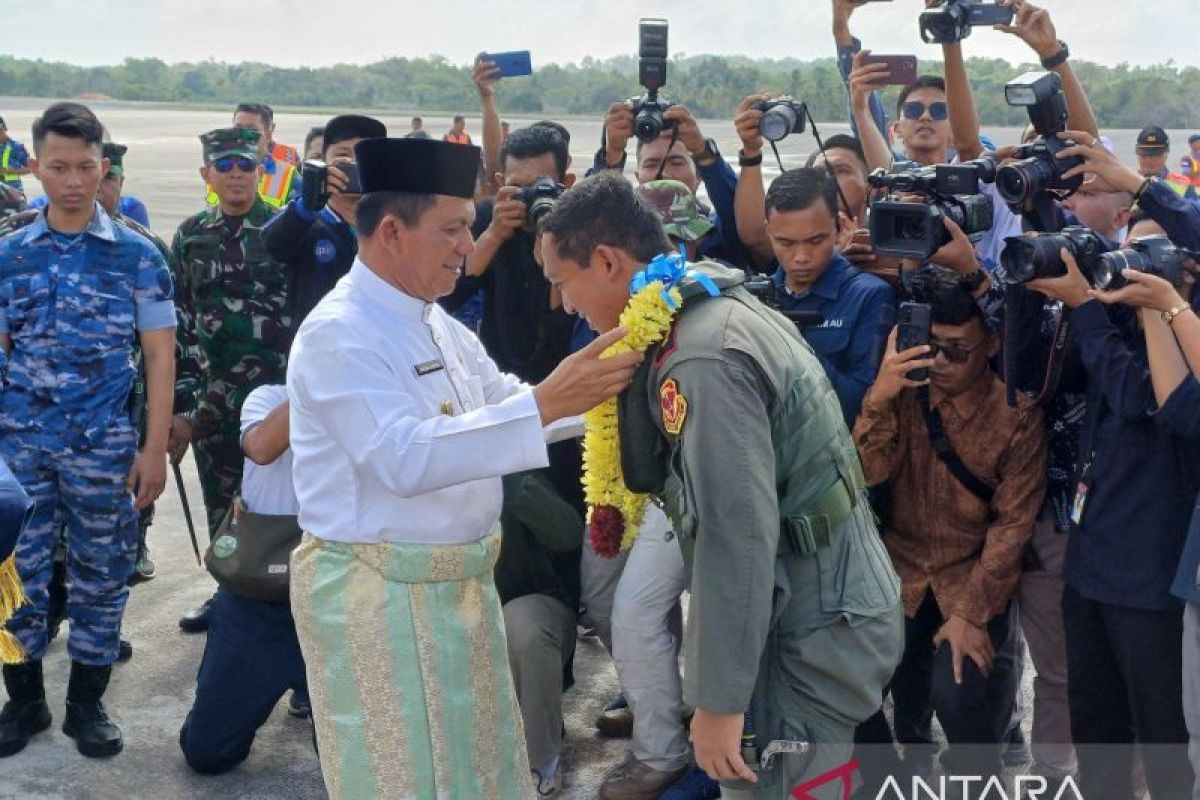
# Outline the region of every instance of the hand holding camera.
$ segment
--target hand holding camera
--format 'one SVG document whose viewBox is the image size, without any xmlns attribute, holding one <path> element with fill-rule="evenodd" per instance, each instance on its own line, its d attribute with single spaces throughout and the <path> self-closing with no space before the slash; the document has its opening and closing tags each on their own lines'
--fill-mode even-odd
<svg viewBox="0 0 1200 800">
<path fill-rule="evenodd" d="M 349 194 L 357 195 L 361 193 L 361 185 L 356 163 L 347 161 L 328 164 L 322 161 L 313 159 L 304 162 L 302 166 L 302 201 L 305 208 L 312 213 L 321 211 L 332 197 Z"/>
<path fill-rule="evenodd" d="M 974 246 L 962 229 L 954 220 L 947 216 L 942 218 L 943 225 L 949 237 L 949 242 L 929 256 L 929 261 L 935 264 L 949 268 L 964 277 L 971 275 L 981 269 Z"/>
<path fill-rule="evenodd" d="M 606 114 L 604 123 L 605 141 L 605 160 L 607 165 L 611 167 L 619 164 L 624 157 L 627 143 L 634 134 L 634 115 L 632 102 L 624 101 L 611 104 Z"/>
<path fill-rule="evenodd" d="M 488 227 L 488 232 L 499 241 L 508 241 L 519 230 L 525 226 L 527 218 L 527 205 L 521 200 L 522 187 L 504 186 L 498 190 L 495 200 L 492 217 Z"/>
<path fill-rule="evenodd" d="M 1158 275 L 1127 267 L 1123 272 L 1124 285 L 1118 289 L 1107 291 L 1093 289 L 1088 292 L 1090 296 L 1106 304 L 1123 304 L 1160 312 L 1165 312 L 1187 304 L 1178 289 L 1166 279 Z"/>
<path fill-rule="evenodd" d="M 1087 280 L 1083 274 L 1075 257 L 1069 247 L 1060 247 L 1059 256 L 1065 268 L 1065 272 L 1055 277 L 1039 278 L 1028 281 L 1029 288 L 1060 302 L 1070 308 L 1074 308 L 1090 300 L 1090 287 Z"/>
<path fill-rule="evenodd" d="M 759 105 L 769 99 L 769 95 L 758 94 L 749 96 L 742 101 L 734 121 L 736 132 L 742 144 L 742 151 L 745 156 L 751 158 L 760 154 L 764 144 L 760 126 L 763 113 Z"/>
<path fill-rule="evenodd" d="M 1146 179 L 1120 162 L 1116 155 L 1110 152 L 1089 133 L 1080 131 L 1065 131 L 1058 134 L 1058 138 L 1068 145 L 1057 153 L 1057 159 L 1082 159 L 1083 163 L 1077 164 L 1064 172 L 1062 178 L 1068 180 L 1073 179 L 1086 173 L 1090 173 L 1096 176 L 1097 188 L 1102 191 L 1124 191 L 1136 194 Z"/>
<path fill-rule="evenodd" d="M 663 112 L 664 128 L 669 130 L 673 124 L 677 132 L 678 141 L 683 144 L 689 153 L 695 155 L 706 149 L 706 141 L 692 112 L 683 105 L 675 104 L 670 106 Z"/>
<path fill-rule="evenodd" d="M 1002 24 L 994 26 L 997 30 L 1015 35 L 1031 47 L 1040 59 L 1048 59 L 1060 50 L 1060 45 L 1056 30 L 1048 11 L 1023 0 L 999 0 L 999 5 L 1011 7 L 1015 15 L 1011 24 Z"/>
</svg>

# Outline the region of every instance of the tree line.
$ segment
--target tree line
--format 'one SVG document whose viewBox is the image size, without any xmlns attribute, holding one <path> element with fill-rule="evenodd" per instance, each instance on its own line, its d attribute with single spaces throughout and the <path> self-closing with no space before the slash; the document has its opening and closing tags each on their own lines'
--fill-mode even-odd
<svg viewBox="0 0 1200 800">
<path fill-rule="evenodd" d="M 470 112 L 479 106 L 468 66 L 453 64 L 443 57 L 392 58 L 365 65 L 338 65 L 320 68 L 282 68 L 260 63 L 212 62 L 168 64 L 158 59 L 126 59 L 121 65 L 92 67 L 0 56 L 0 95 L 62 97 L 98 94 L 121 100 L 229 104 L 253 99 L 279 106 L 305 106 L 433 112 Z M 834 59 L 799 60 L 679 54 L 671 59 L 665 97 L 686 104 L 701 118 L 730 118 L 745 95 L 762 91 L 790 95 L 807 102 L 817 120 L 845 119 L 846 95 Z M 1200 128 L 1200 93 L 1183 88 L 1200 86 L 1200 68 L 1167 64 L 1144 67 L 1073 62 L 1103 127 L 1137 128 L 1150 123 L 1169 128 Z M 496 92 L 500 106 L 505 112 L 541 114 L 601 114 L 611 102 L 638 94 L 636 56 L 623 56 L 602 60 L 587 57 L 577 64 L 543 66 L 531 77 L 502 80 Z M 997 126 L 1024 125 L 1025 110 L 1005 105 L 1002 85 L 1015 76 L 1040 67 L 1033 64 L 1014 65 L 1000 59 L 969 59 L 968 67 L 982 124 Z M 922 62 L 922 71 L 940 74 L 941 63 Z M 895 89 L 885 94 L 885 102 L 894 102 Z"/>
</svg>

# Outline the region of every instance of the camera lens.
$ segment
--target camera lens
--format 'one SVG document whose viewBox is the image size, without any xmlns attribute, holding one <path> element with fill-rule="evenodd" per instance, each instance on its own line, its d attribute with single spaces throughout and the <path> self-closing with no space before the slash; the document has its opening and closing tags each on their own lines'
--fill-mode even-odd
<svg viewBox="0 0 1200 800">
<path fill-rule="evenodd" d="M 1030 174 L 1028 160 L 1003 166 L 997 171 L 996 182 L 997 190 L 1008 204 L 1022 204 L 1036 192 L 1035 178 Z"/>
<path fill-rule="evenodd" d="M 1054 277 L 1065 274 L 1066 270 L 1059 251 L 1063 246 L 1070 247 L 1070 242 L 1064 237 L 1055 235 L 1034 237 L 1008 237 L 1006 246 L 1001 254 L 1001 263 L 1004 269 L 1006 282 L 1012 284 L 1024 283 L 1032 279 Z"/>
<path fill-rule="evenodd" d="M 1116 289 L 1125 284 L 1123 273 L 1126 268 L 1145 269 L 1145 261 L 1141 253 L 1134 251 L 1117 250 L 1101 255 L 1097 264 L 1093 271 L 1093 282 L 1096 288 L 1103 289 Z"/>
<path fill-rule="evenodd" d="M 644 142 L 652 141 L 659 136 L 664 126 L 663 112 L 657 108 L 646 106 L 641 109 L 635 119 L 635 135 Z"/>
<path fill-rule="evenodd" d="M 797 119 L 796 109 L 787 104 L 780 104 L 772 107 L 765 112 L 760 122 L 760 130 L 764 139 L 774 142 L 780 141 L 788 136 L 794 129 Z"/>
<path fill-rule="evenodd" d="M 530 228 L 536 229 L 542 218 L 555 208 L 557 202 L 557 198 L 541 196 L 537 198 L 533 203 L 529 205 L 527 215 Z"/>
</svg>

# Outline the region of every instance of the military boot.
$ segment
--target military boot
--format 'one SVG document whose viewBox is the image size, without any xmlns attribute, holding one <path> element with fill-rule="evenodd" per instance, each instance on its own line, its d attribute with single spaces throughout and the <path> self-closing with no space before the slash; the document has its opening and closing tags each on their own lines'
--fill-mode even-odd
<svg viewBox="0 0 1200 800">
<path fill-rule="evenodd" d="M 0 757 L 6 757 L 18 753 L 25 747 L 32 736 L 47 729 L 51 723 L 51 714 L 45 698 L 41 660 L 3 666 L 3 677 L 9 699 L 0 711 Z"/>
<path fill-rule="evenodd" d="M 92 666 L 72 661 L 66 704 L 66 716 L 62 728 L 65 734 L 75 739 L 77 748 L 84 756 L 95 758 L 111 756 L 120 752 L 124 746 L 121 731 L 110 719 L 101 700 L 108 684 L 111 673 L 111 666 Z"/>
</svg>

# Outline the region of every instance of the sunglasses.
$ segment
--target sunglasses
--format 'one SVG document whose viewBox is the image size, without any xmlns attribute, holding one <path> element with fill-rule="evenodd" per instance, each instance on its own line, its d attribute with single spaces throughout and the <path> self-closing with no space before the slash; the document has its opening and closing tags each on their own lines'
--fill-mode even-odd
<svg viewBox="0 0 1200 800">
<path fill-rule="evenodd" d="M 930 351 L 927 358 L 932 359 L 940 352 L 952 363 L 965 363 L 974 352 L 988 342 L 986 338 L 969 348 L 959 344 L 951 344 L 930 340 Z"/>
<path fill-rule="evenodd" d="M 235 167 L 242 172 L 247 173 L 255 171 L 258 165 L 256 160 L 248 157 L 226 157 L 218 159 L 211 164 L 219 173 L 230 173 Z"/>
<path fill-rule="evenodd" d="M 946 102 L 942 101 L 938 101 L 927 105 L 918 101 L 910 101 L 904 103 L 902 107 L 902 113 L 905 118 L 911 120 L 919 120 L 927 110 L 931 118 L 936 121 L 945 121 L 948 117 L 948 107 Z"/>
</svg>

